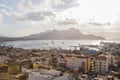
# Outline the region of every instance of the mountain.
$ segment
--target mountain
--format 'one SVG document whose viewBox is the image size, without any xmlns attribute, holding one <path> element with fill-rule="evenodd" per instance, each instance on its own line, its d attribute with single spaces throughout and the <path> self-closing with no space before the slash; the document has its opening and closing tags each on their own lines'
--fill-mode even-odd
<svg viewBox="0 0 120 80">
<path fill-rule="evenodd" d="M 11 41 L 15 41 L 21 39 L 20 37 L 16 38 L 18 37 L 6 37 L 0 36 L 0 42 Z"/>
<path fill-rule="evenodd" d="M 75 39 L 79 40 L 83 39 L 92 40 L 104 40 L 105 38 L 100 36 L 90 35 L 86 35 L 82 33 L 77 29 L 73 28 L 68 29 L 70 30 L 62 30 L 58 31 L 60 30 L 55 30 L 43 32 L 38 34 L 34 34 L 24 37 L 11 38 L 9 37 L 0 37 L 0 41 L 4 41 L 3 40 L 7 41 L 11 40 L 9 41 L 18 40 L 57 40 L 66 39 L 67 41 L 67 39 L 71 40 L 75 40 Z"/>
</svg>

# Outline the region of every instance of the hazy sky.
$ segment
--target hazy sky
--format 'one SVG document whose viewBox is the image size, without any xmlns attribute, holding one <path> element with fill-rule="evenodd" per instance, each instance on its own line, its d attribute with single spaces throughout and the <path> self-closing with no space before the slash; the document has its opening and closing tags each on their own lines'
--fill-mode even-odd
<svg viewBox="0 0 120 80">
<path fill-rule="evenodd" d="M 58 30 L 67 29 L 73 27 L 77 28 L 78 29 L 82 32 L 86 34 L 92 34 L 102 36 L 108 39 L 120 39 L 120 0 L 0 0 L 0 36 L 24 36 L 35 33 L 43 32 L 47 30 L 58 29 Z"/>
</svg>

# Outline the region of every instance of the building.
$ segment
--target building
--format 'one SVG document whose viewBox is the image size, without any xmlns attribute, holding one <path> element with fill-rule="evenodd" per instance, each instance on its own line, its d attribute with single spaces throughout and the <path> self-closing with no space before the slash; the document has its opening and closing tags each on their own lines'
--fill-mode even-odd
<svg viewBox="0 0 120 80">
<path fill-rule="evenodd" d="M 5 56 L 0 56 L 0 66 L 3 66 L 1 65 L 5 63 L 5 61 L 10 60 L 10 58 Z"/>
<path fill-rule="evenodd" d="M 66 66 L 71 69 L 75 69 L 75 68 L 85 73 L 89 71 L 90 69 L 90 58 L 86 56 L 74 55 L 66 55 L 65 58 L 66 62 Z"/>
<path fill-rule="evenodd" d="M 41 64 L 39 61 L 37 61 L 33 63 L 33 69 L 39 69 Z"/>
<path fill-rule="evenodd" d="M 37 72 L 33 72 L 29 74 L 28 75 L 28 80 L 72 80 L 72 75 L 68 74 L 70 73 L 61 74 L 61 72 L 60 71 L 52 70 L 40 70 Z"/>
<path fill-rule="evenodd" d="M 119 80 L 117 79 L 116 79 L 112 76 L 100 76 L 100 75 L 96 77 L 92 80 Z"/>
<path fill-rule="evenodd" d="M 93 72 L 94 72 L 95 68 L 95 58 L 93 57 L 91 57 L 90 67 L 90 71 Z"/>
<path fill-rule="evenodd" d="M 24 74 L 19 74 L 15 76 L 15 79 L 22 80 L 27 80 L 27 76 Z"/>
<path fill-rule="evenodd" d="M 78 76 L 78 80 L 88 80 L 88 75 L 82 74 L 84 75 Z"/>
<path fill-rule="evenodd" d="M 51 69 L 52 67 L 48 65 L 42 64 L 42 62 L 38 61 L 37 61 L 33 63 L 33 69 Z"/>
<path fill-rule="evenodd" d="M 5 56 L 0 56 L 0 72 L 8 72 L 8 65 L 7 64 L 10 59 L 11 58 L 9 58 Z"/>
<path fill-rule="evenodd" d="M 96 73 L 100 73 L 104 74 L 108 72 L 110 70 L 111 66 L 114 62 L 114 56 L 110 54 L 104 54 L 97 56 L 95 59 L 95 71 Z"/>
</svg>

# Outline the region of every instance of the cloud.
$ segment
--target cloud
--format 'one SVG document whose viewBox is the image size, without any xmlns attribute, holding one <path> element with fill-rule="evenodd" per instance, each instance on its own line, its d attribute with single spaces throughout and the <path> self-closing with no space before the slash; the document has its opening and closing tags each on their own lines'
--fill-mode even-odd
<svg viewBox="0 0 120 80">
<path fill-rule="evenodd" d="M 71 19 L 66 19 L 66 20 L 58 23 L 58 25 L 68 25 L 75 24 L 79 24 L 75 21 L 77 20 Z"/>
<path fill-rule="evenodd" d="M 0 8 L 1 7 L 5 9 L 12 10 L 12 8 L 6 5 L 2 4 L 0 4 Z"/>
<path fill-rule="evenodd" d="M 55 14 L 53 12 L 49 11 L 40 11 L 38 12 L 31 12 L 27 13 L 20 15 L 22 14 L 13 14 L 13 18 L 18 21 L 42 21 L 46 19 L 46 17 L 51 18 L 51 17 L 55 17 Z"/>
<path fill-rule="evenodd" d="M 80 0 L 39 0 L 37 4 L 35 4 L 37 5 L 33 4 L 33 0 L 21 0 L 18 5 L 18 10 L 17 12 L 13 12 L 12 16 L 15 20 L 20 22 L 27 21 L 35 21 L 33 22 L 40 21 L 49 20 L 49 22 L 54 22 L 56 24 L 55 22 L 58 22 L 55 20 L 59 19 L 58 20 L 60 19 L 56 18 L 54 17 L 60 17 L 59 14 L 62 14 L 58 12 L 58 14 L 56 10 L 64 10 L 70 8 L 71 8 L 78 5 L 79 3 L 78 1 Z M 69 24 L 74 24 L 77 22 L 62 22 L 60 23 L 65 25 Z"/>
<path fill-rule="evenodd" d="M 110 23 L 102 23 L 94 22 L 90 22 L 86 24 L 97 26 L 104 26 L 108 25 L 108 26 L 112 24 Z"/>
<path fill-rule="evenodd" d="M 55 8 L 57 10 L 63 10 L 67 9 L 81 5 L 77 2 L 80 0 L 54 0 L 52 1 L 53 5 L 52 3 L 54 9 Z"/>
<path fill-rule="evenodd" d="M 0 23 L 1 25 L 3 18 L 3 16 L 0 12 Z"/>
<path fill-rule="evenodd" d="M 10 16 L 10 12 L 9 14 L 8 11 L 5 9 L 1 9 L 0 11 L 4 14 L 8 16 Z"/>
<path fill-rule="evenodd" d="M 26 11 L 26 10 L 30 10 L 34 9 L 34 4 L 33 6 L 32 0 L 21 0 L 21 1 L 18 5 L 18 9 Z"/>
</svg>

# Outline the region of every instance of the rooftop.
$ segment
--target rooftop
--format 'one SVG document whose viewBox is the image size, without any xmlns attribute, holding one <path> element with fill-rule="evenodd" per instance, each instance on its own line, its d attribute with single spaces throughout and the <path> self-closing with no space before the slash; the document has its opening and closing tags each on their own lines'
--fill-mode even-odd
<svg viewBox="0 0 120 80">
<path fill-rule="evenodd" d="M 34 76 L 41 76 L 46 78 L 53 79 L 60 76 L 61 72 L 62 71 L 57 71 L 52 69 L 50 70 L 46 70 L 43 69 L 39 70 L 40 71 L 30 73 L 29 75 Z"/>
<path fill-rule="evenodd" d="M 65 57 L 71 57 L 82 58 L 90 58 L 88 56 L 82 55 L 81 55 L 69 54 L 70 55 L 65 55 Z"/>
</svg>

